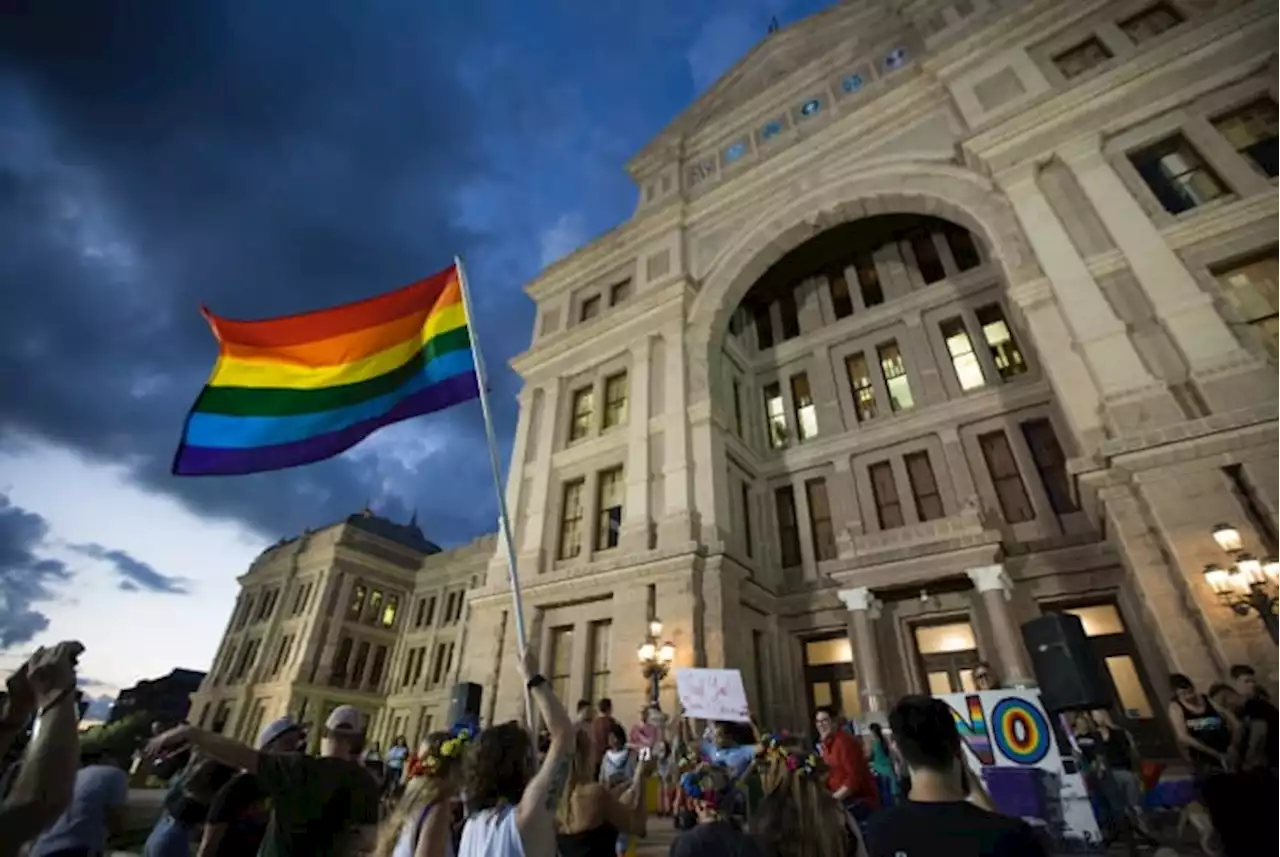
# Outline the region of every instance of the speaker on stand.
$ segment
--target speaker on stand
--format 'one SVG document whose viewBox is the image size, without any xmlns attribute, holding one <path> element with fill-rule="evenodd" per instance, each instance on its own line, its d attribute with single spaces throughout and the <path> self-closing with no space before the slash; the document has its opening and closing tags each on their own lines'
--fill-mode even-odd
<svg viewBox="0 0 1280 857">
<path fill-rule="evenodd" d="M 1067 613 L 1048 613 L 1023 624 L 1021 628 L 1024 642 L 1032 661 L 1032 668 L 1038 683 L 1043 705 L 1052 714 L 1110 708 L 1114 702 L 1111 686 L 1077 616 Z"/>
<path fill-rule="evenodd" d="M 454 687 L 448 712 L 447 728 L 451 729 L 461 726 L 465 726 L 473 731 L 478 730 L 481 710 L 482 686 L 472 682 L 461 682 Z"/>
</svg>

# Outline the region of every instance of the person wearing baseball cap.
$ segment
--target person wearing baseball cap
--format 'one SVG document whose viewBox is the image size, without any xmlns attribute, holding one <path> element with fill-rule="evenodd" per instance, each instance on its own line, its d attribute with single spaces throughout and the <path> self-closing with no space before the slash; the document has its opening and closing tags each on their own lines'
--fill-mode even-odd
<svg viewBox="0 0 1280 857">
<path fill-rule="evenodd" d="M 201 845 L 197 853 L 202 857 L 240 857 L 257 854 L 268 828 L 271 810 L 270 798 L 263 790 L 256 775 L 245 771 L 238 774 L 218 791 L 211 802 L 203 829 Z M 289 716 L 284 716 L 267 725 L 260 733 L 257 743 L 258 750 L 263 753 L 298 753 L 302 751 L 305 734 L 300 725 Z"/>
<path fill-rule="evenodd" d="M 375 847 L 381 787 L 359 760 L 365 743 L 366 719 L 355 706 L 339 705 L 330 712 L 322 732 L 321 754 L 318 758 L 298 753 L 265 752 L 218 734 L 187 725 L 176 727 L 151 740 L 147 752 L 156 753 L 189 744 L 208 756 L 256 776 L 259 787 L 272 805 L 270 821 L 258 857 L 335 857 L 371 851 Z"/>
</svg>

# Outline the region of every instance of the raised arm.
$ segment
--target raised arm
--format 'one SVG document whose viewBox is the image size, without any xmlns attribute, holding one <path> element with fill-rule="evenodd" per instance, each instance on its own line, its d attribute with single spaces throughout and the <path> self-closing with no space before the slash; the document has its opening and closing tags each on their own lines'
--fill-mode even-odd
<svg viewBox="0 0 1280 857">
<path fill-rule="evenodd" d="M 184 724 L 175 727 L 151 739 L 146 746 L 147 755 L 154 756 L 167 750 L 188 746 L 205 756 L 226 766 L 244 770 L 252 774 L 258 773 L 261 756 L 255 749 L 243 743 L 219 734 L 192 726 Z"/>
<path fill-rule="evenodd" d="M 549 682 L 539 672 L 537 657 L 527 648 L 521 659 L 521 671 L 539 714 L 549 733 L 550 744 L 539 769 L 527 785 L 517 808 L 517 826 L 524 838 L 540 824 L 550 826 L 557 805 L 567 783 L 575 740 L 574 725 L 562 703 L 555 695 Z"/>
<path fill-rule="evenodd" d="M 50 649 L 39 648 L 26 665 L 25 681 L 30 685 L 19 690 L 19 702 L 25 693 L 37 712 L 33 735 L 10 795 L 0 808 L 0 857 L 16 855 L 21 847 L 57 819 L 71 802 L 79 759 L 78 715 L 75 696 L 75 662 L 84 647 L 77 642 L 64 642 Z"/>
</svg>

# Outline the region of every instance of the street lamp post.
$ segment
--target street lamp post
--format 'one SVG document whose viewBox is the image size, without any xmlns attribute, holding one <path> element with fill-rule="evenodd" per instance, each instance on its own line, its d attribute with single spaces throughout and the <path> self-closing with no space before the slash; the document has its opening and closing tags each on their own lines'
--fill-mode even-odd
<svg viewBox="0 0 1280 857">
<path fill-rule="evenodd" d="M 637 653 L 645 678 L 650 681 L 650 703 L 655 706 L 659 706 L 660 686 L 661 682 L 668 674 L 675 657 L 675 646 L 669 642 L 659 642 L 662 631 L 662 623 L 656 619 L 651 619 L 648 624 L 648 632 L 642 645 L 638 648 Z"/>
<path fill-rule="evenodd" d="M 1255 612 L 1263 622 L 1273 642 L 1277 642 L 1277 579 L 1280 574 L 1280 564 L 1274 556 L 1261 560 L 1243 550 L 1243 544 L 1239 531 L 1231 524 L 1220 524 L 1215 526 L 1212 536 L 1216 543 L 1232 560 L 1229 569 L 1212 563 L 1204 568 L 1204 580 L 1222 601 L 1241 617 Z"/>
</svg>

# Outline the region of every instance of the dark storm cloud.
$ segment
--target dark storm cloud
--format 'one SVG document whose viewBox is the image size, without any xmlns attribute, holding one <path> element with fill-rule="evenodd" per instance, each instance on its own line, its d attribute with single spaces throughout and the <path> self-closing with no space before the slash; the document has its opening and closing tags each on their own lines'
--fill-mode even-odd
<svg viewBox="0 0 1280 857">
<path fill-rule="evenodd" d="M 95 543 L 70 545 L 73 550 L 91 559 L 106 563 L 111 566 L 119 580 L 119 586 L 122 590 L 133 592 L 142 591 L 166 594 L 190 594 L 190 582 L 184 578 L 164 575 L 148 564 L 119 549 L 109 549 Z"/>
<path fill-rule="evenodd" d="M 215 346 L 196 309 L 203 302 L 224 316 L 261 317 L 330 305 L 394 287 L 447 265 L 455 253 L 481 249 L 489 239 L 457 226 L 458 193 L 484 171 L 471 102 L 451 71 L 459 63 L 460 39 L 426 2 L 183 1 L 43 0 L 2 6 L 0 27 L 0 429 L 8 428 L 70 446 L 97 459 L 124 462 L 140 484 L 175 494 L 197 511 L 246 521 L 266 534 L 286 534 L 344 515 L 382 491 L 370 469 L 345 459 L 283 473 L 236 479 L 174 480 L 167 471 L 185 411 L 211 368 Z M 408 502 L 387 511 L 406 516 L 414 503 L 433 538 L 450 543 L 493 528 L 492 495 L 476 408 L 468 404 L 418 422 L 422 430 L 448 437 L 448 454 L 430 459 L 430 472 L 408 482 Z M 528 339 L 529 310 L 510 282 L 483 325 L 488 341 L 517 344 L 487 356 L 495 368 Z M 513 379 L 505 372 L 493 381 L 502 429 L 514 423 Z M 425 491 L 427 483 L 474 487 L 473 497 L 441 499 Z"/>
<path fill-rule="evenodd" d="M 51 586 L 68 581 L 72 576 L 62 562 L 41 558 L 36 554 L 49 533 L 48 523 L 42 517 L 12 504 L 7 495 L 0 493 L 0 650 L 27 642 L 50 625 L 48 617 L 36 608 L 40 603 L 55 600 Z"/>
</svg>

